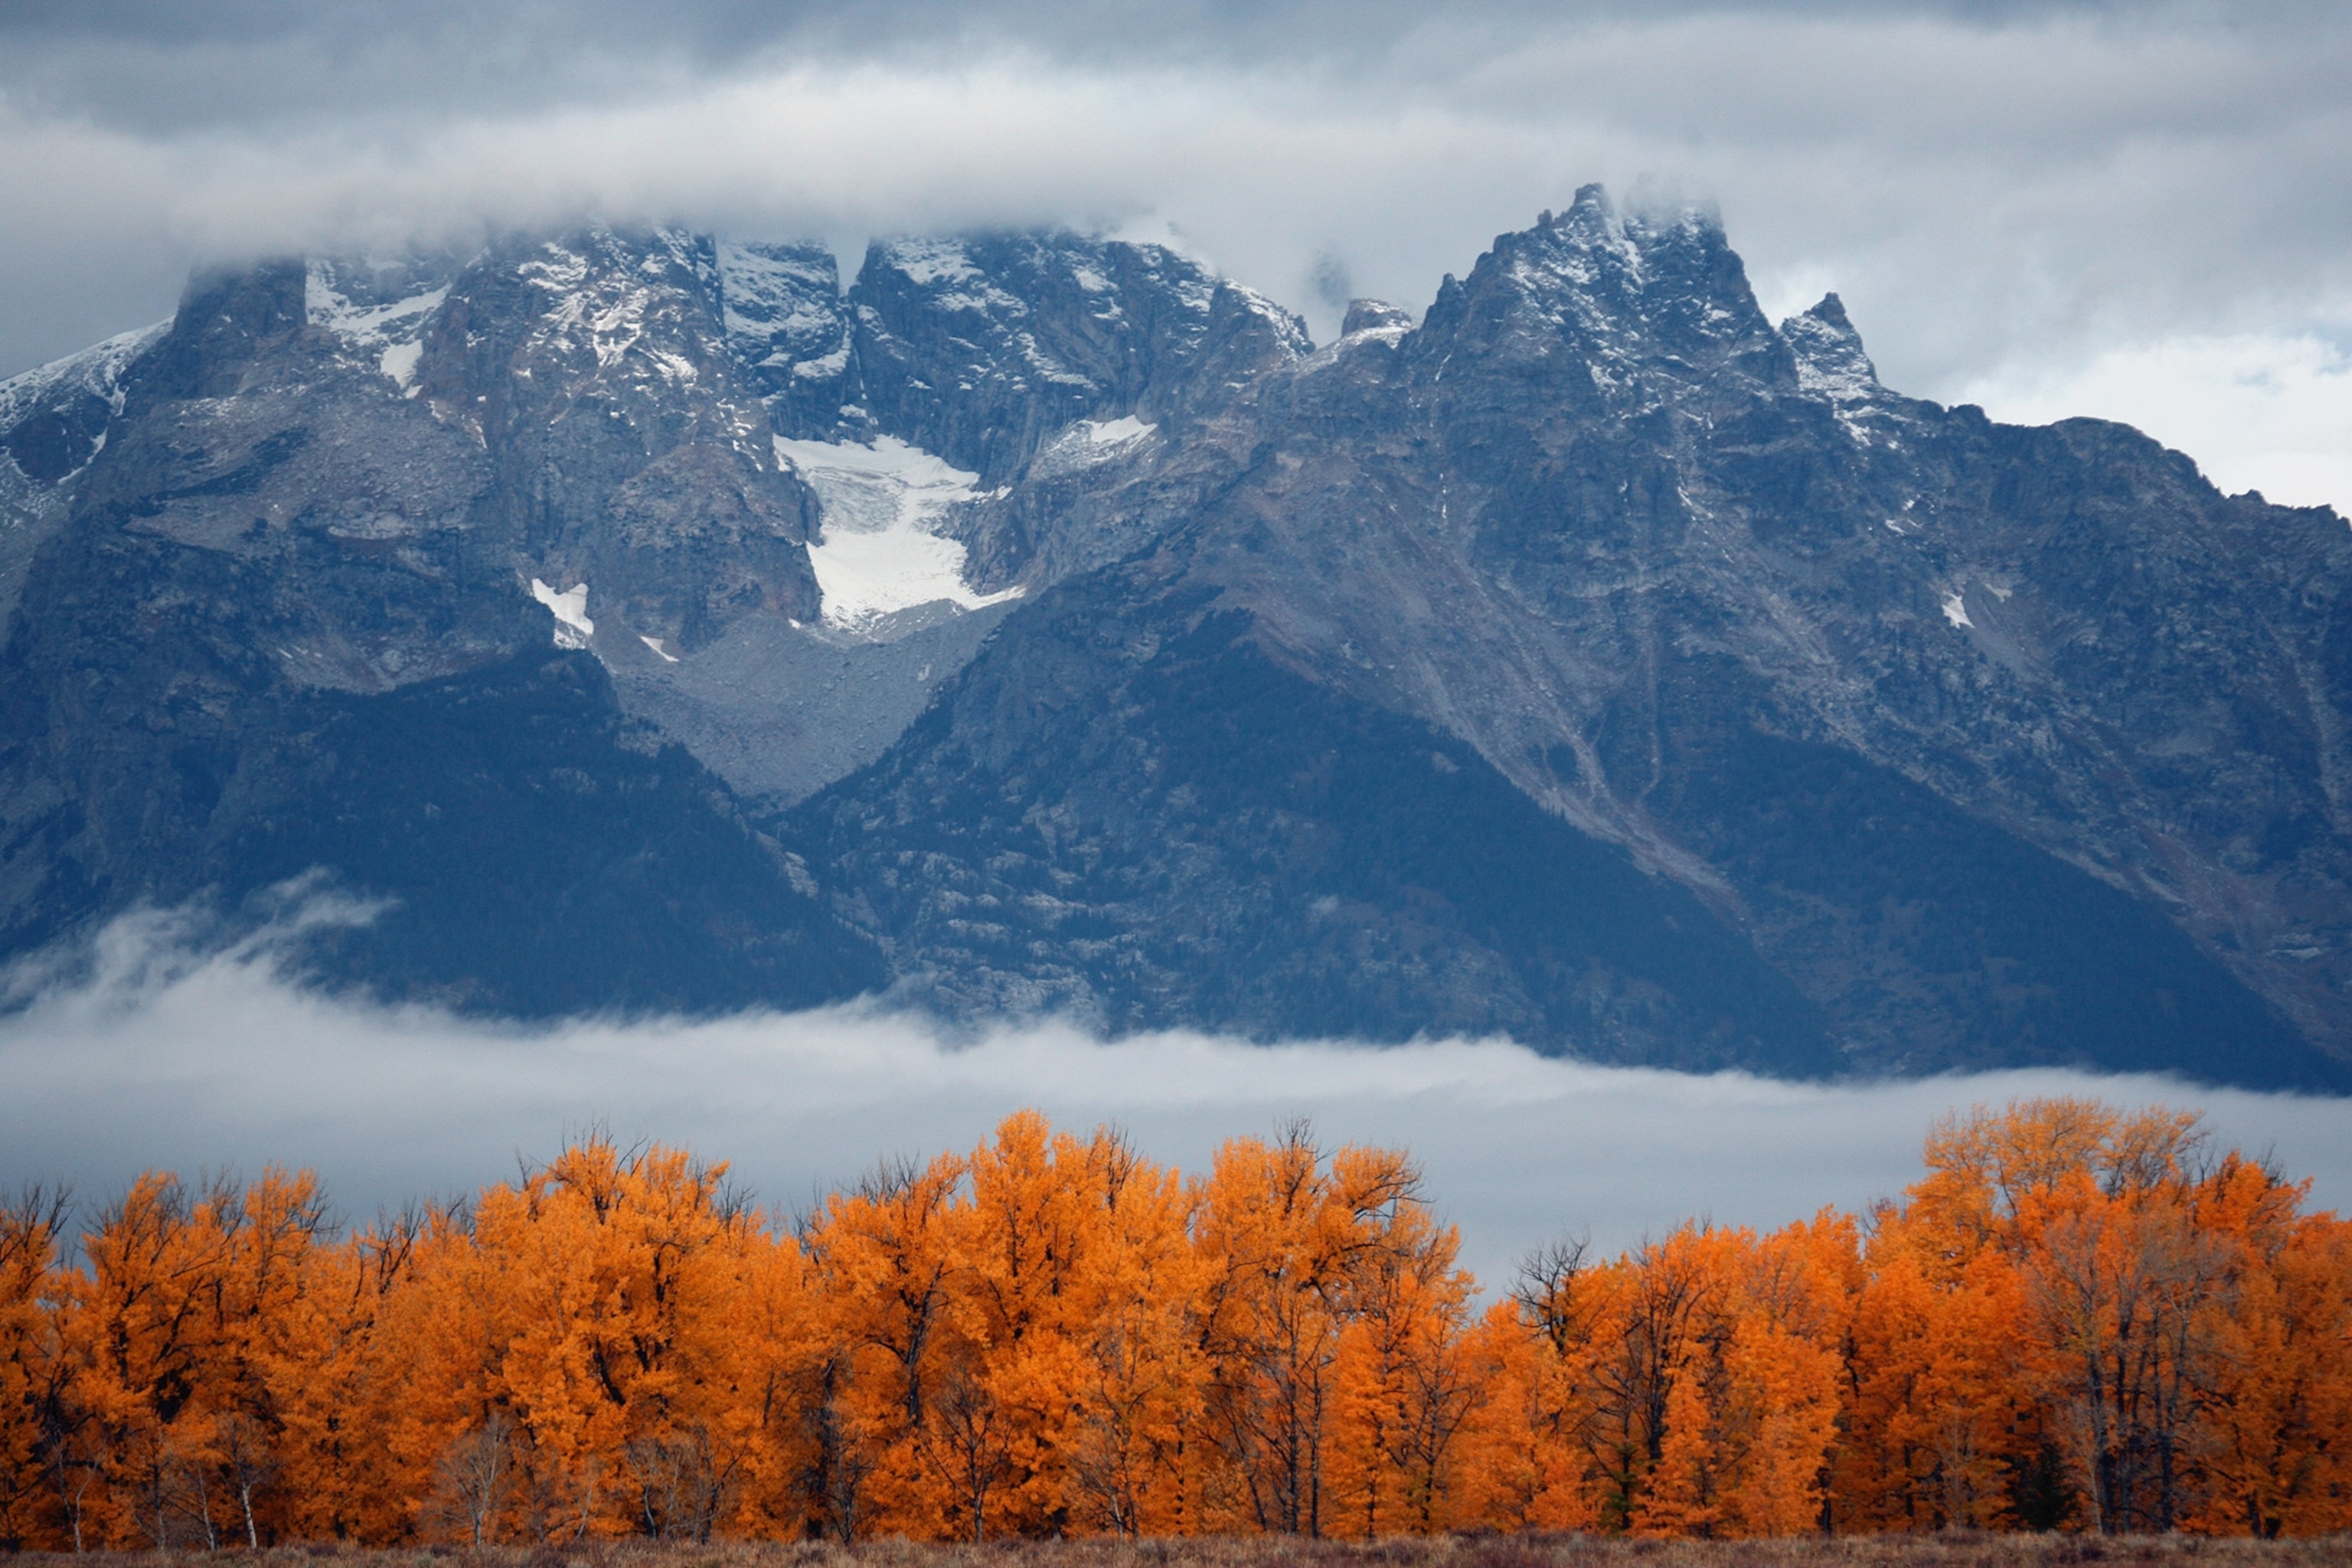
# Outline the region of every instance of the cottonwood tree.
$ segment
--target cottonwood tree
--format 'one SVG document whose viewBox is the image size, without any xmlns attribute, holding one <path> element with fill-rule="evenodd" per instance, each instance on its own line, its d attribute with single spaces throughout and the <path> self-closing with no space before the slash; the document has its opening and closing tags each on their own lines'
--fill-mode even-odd
<svg viewBox="0 0 2352 1568">
<path fill-rule="evenodd" d="M 556 1543 L 598 1537 L 1184 1535 L 1241 1530 L 1317 1535 L 1540 1529 L 1733 1537 L 2057 1524 L 2287 1536 L 2352 1529 L 2352 1228 L 2261 1161 L 2207 1156 L 2193 1116 L 2044 1100 L 1950 1117 L 1929 1134 L 1923 1179 L 1862 1217 L 1830 1212 L 1766 1233 L 1692 1223 L 1615 1258 L 1553 1248 L 1483 1315 L 1402 1151 L 1316 1148 L 1304 1126 L 1226 1142 L 1208 1173 L 1186 1182 L 1107 1131 L 1078 1137 L 1022 1112 L 971 1154 L 896 1163 L 778 1230 L 688 1154 L 589 1138 L 469 1201 L 409 1210 L 352 1235 L 332 1228 L 310 1178 L 272 1170 L 253 1184 L 149 1174 L 93 1219 L 75 1265 L 60 1258 L 61 1199 L 41 1194 L 0 1210 L 0 1527 L 22 1547 L 241 1545 L 307 1540 Z"/>
<path fill-rule="evenodd" d="M 37 1538 L 58 1496 L 53 1489 L 51 1470 L 65 1448 L 58 1427 L 67 1394 L 67 1367 L 57 1342 L 56 1317 L 62 1303 L 51 1299 L 62 1281 L 56 1268 L 59 1241 L 71 1202 L 65 1189 L 33 1184 L 0 1205 L 0 1549 L 19 1550 Z"/>
<path fill-rule="evenodd" d="M 515 1489 L 514 1425 L 503 1409 L 493 1405 L 479 1425 L 453 1440 L 436 1465 L 437 1514 L 458 1529 L 467 1543 L 478 1548 L 501 1540 L 504 1515 Z"/>
</svg>

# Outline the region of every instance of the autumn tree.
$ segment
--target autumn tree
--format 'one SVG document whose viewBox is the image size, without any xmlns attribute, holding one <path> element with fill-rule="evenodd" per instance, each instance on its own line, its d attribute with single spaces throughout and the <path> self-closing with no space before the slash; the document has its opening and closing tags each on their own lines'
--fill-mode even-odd
<svg viewBox="0 0 2352 1568">
<path fill-rule="evenodd" d="M 2309 1183 L 2287 1183 L 2265 1165 L 2231 1153 L 2220 1160 L 2189 1195 L 2198 1227 L 2223 1247 L 2231 1268 L 2219 1293 L 2228 1310 L 2212 1313 L 2192 1396 L 2198 1415 L 2198 1482 L 2185 1518 L 2189 1527 L 2214 1533 L 2245 1532 L 2260 1538 L 2327 1533 L 2352 1528 L 2352 1454 L 2343 1438 L 2352 1425 L 2352 1226 L 2332 1215 L 2299 1213 Z"/>
<path fill-rule="evenodd" d="M 1097 1135 L 1089 1195 L 1101 1210 L 1094 1245 L 1083 1261 L 1080 1294 L 1089 1315 L 1066 1437 L 1073 1523 L 1129 1537 L 1191 1534 L 1200 1527 L 1203 1482 L 1213 1460 L 1205 1426 L 1208 1367 L 1202 1346 L 1211 1263 L 1192 1244 L 1195 1200 L 1177 1173 L 1139 1157 L 1122 1137 Z"/>
<path fill-rule="evenodd" d="M 1591 1281 L 1594 1350 L 1588 1373 L 1591 1416 L 1580 1424 L 1578 1433 L 1597 1494 L 1597 1521 L 1604 1531 L 1623 1531 L 1633 1525 L 1652 1474 L 1664 1459 L 1668 1429 L 1667 1408 L 1677 1378 L 1691 1353 L 1693 1334 L 1721 1315 L 1716 1296 L 1722 1287 L 1694 1232 L 1686 1229 L 1640 1248 L 1595 1272 Z"/>
<path fill-rule="evenodd" d="M 305 1291 L 327 1223 L 314 1178 L 274 1169 L 243 1190 L 224 1176 L 192 1193 L 168 1173 L 143 1175 L 83 1240 L 90 1270 L 60 1325 L 66 1353 L 74 1361 L 71 1425 L 79 1426 L 85 1459 L 105 1472 L 98 1521 L 108 1539 L 161 1545 L 184 1542 L 215 1547 L 234 1537 L 256 1545 L 274 1531 L 281 1423 L 277 1394 L 268 1377 L 273 1336 Z"/>
<path fill-rule="evenodd" d="M 2010 1482 L 2032 1440 L 2032 1396 L 2024 1383 L 2019 1331 L 2025 1311 L 2023 1283 L 2011 1255 L 1971 1229 L 1954 1232 L 1931 1215 L 1907 1214 L 1889 1204 L 1876 1211 L 1866 1252 L 1867 1278 L 1855 1298 L 1847 1366 L 1847 1426 L 1838 1455 L 1836 1524 L 1841 1529 L 1989 1529 L 2014 1521 Z"/>
<path fill-rule="evenodd" d="M 1824 1499 L 1823 1484 L 1839 1413 L 1844 1342 L 1853 1290 L 1858 1283 L 1857 1239 L 1851 1218 L 1828 1213 L 1759 1239 L 1745 1230 L 1686 1226 L 1647 1252 L 1640 1266 L 1670 1280 L 1690 1302 L 1665 1364 L 1664 1399 L 1655 1416 L 1654 1456 L 1627 1521 L 1633 1532 L 1649 1535 L 1784 1536 L 1819 1528 Z"/>
<path fill-rule="evenodd" d="M 1429 1533 L 1453 1526 L 1465 1501 L 1456 1471 L 1462 1432 L 1483 1399 L 1466 1335 L 1472 1279 L 1456 1267 L 1459 1238 L 1452 1227 L 1440 1227 L 1415 1193 L 1400 1189 L 1379 1219 L 1379 1244 L 1359 1251 L 1348 1278 L 1336 1371 L 1338 1391 L 1330 1466 L 1328 1522 L 1335 1531 L 1369 1537 L 1401 1532 Z"/>
<path fill-rule="evenodd" d="M 51 1541 L 50 1526 L 61 1502 L 53 1487 L 52 1468 L 62 1458 L 60 1425 L 67 1368 L 56 1339 L 57 1252 L 68 1203 L 65 1191 L 34 1185 L 0 1205 L 0 1548 L 14 1550 Z"/>
<path fill-rule="evenodd" d="M 1355 1290 L 1379 1266 L 1376 1256 L 1428 1245 L 1419 1169 L 1401 1152 L 1347 1146 L 1324 1161 L 1303 1124 L 1273 1142 L 1235 1138 L 1220 1148 L 1202 1194 L 1197 1237 L 1214 1270 L 1207 1288 L 1203 1342 L 1212 1363 L 1209 1400 L 1213 1430 L 1236 1481 L 1247 1522 L 1261 1530 L 1313 1536 L 1326 1532 L 1326 1489 L 1339 1385 L 1335 1373 Z"/>
<path fill-rule="evenodd" d="M 1591 1461 L 1600 1414 L 1593 1364 L 1603 1352 L 1601 1289 L 1588 1242 L 1573 1238 L 1548 1245 L 1525 1260 L 1510 1295 L 1491 1306 L 1465 1341 L 1465 1352 L 1486 1394 L 1464 1436 L 1467 1514 L 1492 1527 L 1506 1530 L 1591 1530 L 1599 1524 L 1598 1491 Z"/>
<path fill-rule="evenodd" d="M 943 1154 L 926 1164 L 887 1163 L 848 1192 L 833 1194 L 803 1229 L 828 1349 L 812 1367 L 805 1407 L 810 1455 L 803 1475 L 809 1531 L 850 1542 L 869 1527 L 920 1535 L 939 1534 L 945 1521 L 920 1453 L 937 1386 L 954 1254 L 954 1212 L 966 1163 Z"/>
<path fill-rule="evenodd" d="M 658 1147 L 626 1155 L 607 1139 L 593 1138 L 570 1149 L 520 1184 L 487 1193 L 474 1215 L 474 1246 L 486 1261 L 503 1319 L 494 1331 L 500 1351 L 493 1390 L 506 1400 L 517 1426 L 520 1505 L 530 1535 L 580 1537 L 614 1528 L 706 1540 L 735 1503 L 764 1435 L 756 1417 L 730 1396 L 773 1347 L 747 1330 L 746 1314 L 766 1271 L 795 1268 L 723 1187 L 724 1170 Z"/>
<path fill-rule="evenodd" d="M 2051 1528 L 2305 1535 L 2352 1529 L 2352 1228 L 2264 1163 L 2210 1153 L 2195 1116 L 2046 1099 L 1947 1118 L 1928 1136 L 1926 1173 L 1897 1200 L 1764 1231 L 1688 1224 L 1612 1258 L 1574 1243 L 1545 1249 L 1483 1313 L 1404 1152 L 1315 1147 L 1305 1128 L 1224 1143 L 1207 1175 L 1188 1181 L 1106 1130 L 1080 1137 L 1019 1112 L 970 1155 L 891 1163 L 780 1231 L 688 1153 L 589 1138 L 467 1202 L 414 1208 L 352 1233 L 330 1226 L 314 1180 L 272 1168 L 252 1184 L 147 1174 L 88 1225 L 76 1266 L 60 1259 L 63 1198 L 36 1192 L 0 1208 L 0 1545 L 257 1548 L 278 1541 L 554 1542 L 585 1538 L 1160 1536 L 1240 1531 L 1369 1536 L 1485 1528 L 1742 1538 L 1832 1531 Z"/>
</svg>

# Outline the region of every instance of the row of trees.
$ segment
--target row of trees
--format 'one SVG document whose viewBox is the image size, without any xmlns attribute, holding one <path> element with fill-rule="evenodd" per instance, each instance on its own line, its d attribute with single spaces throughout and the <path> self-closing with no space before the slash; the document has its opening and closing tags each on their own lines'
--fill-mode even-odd
<svg viewBox="0 0 2352 1568">
<path fill-rule="evenodd" d="M 517 1184 L 349 1233 L 331 1227 L 312 1178 L 272 1170 L 247 1187 L 144 1177 L 82 1236 L 79 1268 L 59 1262 L 67 1205 L 37 1192 L 0 1212 L 0 1543 L 45 1546 L 567 1539 L 586 1535 L 917 1537 L 1275 1531 L 1360 1536 L 1485 1527 L 1735 1536 L 1965 1527 L 2310 1532 L 2352 1528 L 2352 1225 L 2303 1209 L 2306 1189 L 2233 1153 L 2208 1158 L 2192 1117 L 2044 1100 L 1939 1125 L 1906 1198 L 1859 1216 L 1830 1212 L 1769 1234 L 1693 1225 L 1612 1259 L 1567 1243 L 1531 1258 L 1513 1291 L 1483 1310 L 1404 1153 L 1354 1146 L 1322 1155 L 1303 1131 L 1226 1143 L 1205 1178 L 1182 1179 L 1107 1131 L 1080 1139 L 1022 1112 L 971 1155 L 890 1166 L 778 1227 L 684 1153 L 587 1140 Z"/>
</svg>

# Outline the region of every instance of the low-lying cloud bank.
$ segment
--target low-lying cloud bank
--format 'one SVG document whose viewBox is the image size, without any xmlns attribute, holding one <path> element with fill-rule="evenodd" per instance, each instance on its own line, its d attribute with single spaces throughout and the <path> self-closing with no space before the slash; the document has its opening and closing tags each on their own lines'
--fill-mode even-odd
<svg viewBox="0 0 2352 1568">
<path fill-rule="evenodd" d="M 658 1140 L 725 1160 L 771 1209 L 792 1209 L 888 1156 L 969 1149 L 1011 1110 L 1033 1105 L 1074 1128 L 1118 1123 L 1153 1157 L 1203 1169 L 1220 1140 L 1308 1116 L 1321 1142 L 1404 1144 L 1423 1161 L 1433 1198 L 1463 1230 L 1465 1260 L 1492 1288 L 1535 1246 L 1572 1232 L 1613 1250 L 1696 1215 L 1759 1226 L 1895 1193 L 1917 1175 L 1921 1139 L 1945 1110 L 2020 1096 L 2068 1093 L 2204 1108 L 2218 1138 L 2315 1178 L 2315 1205 L 2352 1207 L 2352 1102 L 2207 1089 L 2167 1080 L 2038 1070 L 1842 1087 L 1601 1068 L 1540 1058 L 1505 1041 L 1444 1041 L 1385 1049 L 1320 1041 L 1266 1047 L 1179 1031 L 1105 1043 L 1055 1023 L 999 1026 L 966 1042 L 919 1016 L 857 1006 L 706 1021 L 575 1022 L 529 1029 L 320 997 L 282 979 L 267 940 L 198 957 L 168 919 L 117 921 L 89 972 L 0 1022 L 0 1183 L 68 1179 L 85 1202 L 104 1202 L 143 1168 L 315 1166 L 342 1214 L 362 1219 L 411 1197 L 463 1194 L 554 1152 L 569 1133 L 599 1122 L 625 1141 Z"/>
</svg>

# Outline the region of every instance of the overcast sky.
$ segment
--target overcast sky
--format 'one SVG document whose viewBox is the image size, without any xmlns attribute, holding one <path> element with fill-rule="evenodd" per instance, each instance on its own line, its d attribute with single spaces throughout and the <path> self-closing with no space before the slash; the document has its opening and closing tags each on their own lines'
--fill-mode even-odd
<svg viewBox="0 0 2352 1568">
<path fill-rule="evenodd" d="M 1184 1033 L 1105 1044 L 1054 1025 L 997 1030 L 976 1041 L 950 1041 L 917 1017 L 856 1008 L 700 1023 L 573 1024 L 542 1030 L 467 1023 L 430 1009 L 391 1010 L 321 1000 L 273 977 L 270 939 L 196 959 L 172 921 L 142 916 L 110 927 L 92 972 L 69 984 L 21 988 L 34 1005 L 0 1017 L 0 1190 L 63 1178 L 89 1204 L 103 1204 L 142 1169 L 259 1171 L 268 1162 L 316 1168 L 343 1215 L 363 1220 L 410 1197 L 467 1194 L 556 1152 L 572 1131 L 601 1123 L 625 1142 L 659 1140 L 725 1161 L 772 1212 L 789 1211 L 891 1156 L 970 1150 L 1009 1111 L 1032 1105 L 1076 1131 L 1113 1122 L 1153 1157 L 1199 1172 L 1223 1139 L 1307 1117 L 1326 1148 L 1349 1141 L 1410 1148 L 1423 1163 L 1432 1202 L 1463 1231 L 1465 1261 L 1488 1284 L 1505 1283 L 1526 1253 L 1563 1235 L 1582 1235 L 1612 1253 L 1696 1215 L 1732 1225 L 1778 1226 L 1832 1204 L 1854 1210 L 1917 1179 L 1921 1142 L 1937 1115 L 2021 1096 L 2064 1094 L 2203 1109 L 2217 1140 L 2315 1179 L 2314 1205 L 2352 1210 L 2352 1101 L 2210 1090 L 2160 1079 L 2026 1072 L 1866 1086 L 1822 1086 L 1594 1068 L 1543 1058 L 1507 1043 L 1451 1041 L 1385 1049 L 1319 1042 L 1267 1047 Z"/>
<path fill-rule="evenodd" d="M 2352 8 L 2332 0 L 2135 4 L 1772 0 L 1743 5 L 1473 0 L 1045 0 L 1036 3 L 528 0 L 13 0 L 0 24 L 0 374 L 167 314 L 191 260 L 271 249 L 396 244 L 581 215 L 683 221 L 735 234 L 817 235 L 852 250 L 868 235 L 938 226 L 1074 220 L 1167 235 L 1331 327 L 1318 276 L 1418 308 L 1491 240 L 1595 178 L 1638 200 L 1715 203 L 1776 316 L 1839 289 L 1893 386 L 2031 420 L 2084 411 L 2130 419 L 2195 456 L 2224 488 L 2352 506 Z"/>
</svg>

